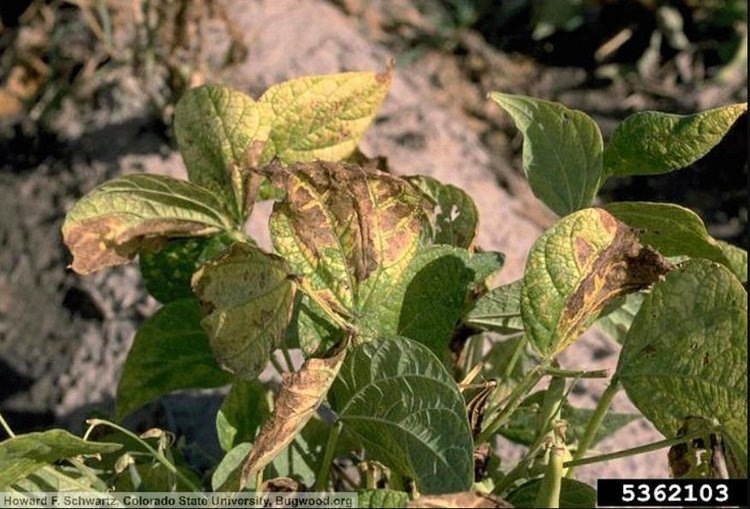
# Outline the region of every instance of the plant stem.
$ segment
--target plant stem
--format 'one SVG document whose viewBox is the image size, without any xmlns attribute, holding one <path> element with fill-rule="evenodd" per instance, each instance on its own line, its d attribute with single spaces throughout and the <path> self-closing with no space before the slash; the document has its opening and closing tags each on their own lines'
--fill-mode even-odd
<svg viewBox="0 0 750 509">
<path fill-rule="evenodd" d="M 544 370 L 546 374 L 561 378 L 609 378 L 609 370 L 605 369 L 599 370 L 585 371 L 566 370 L 553 367 L 548 367 Z"/>
<path fill-rule="evenodd" d="M 500 410 L 484 428 L 477 438 L 476 443 L 482 443 L 488 441 L 505 422 L 505 421 L 520 404 L 524 395 L 539 382 L 544 375 L 543 365 L 539 365 L 528 371 L 523 380 L 516 386 L 512 392 L 506 399 L 506 403 L 502 410 Z"/>
<path fill-rule="evenodd" d="M 283 375 L 286 371 L 279 361 L 275 356 L 275 355 L 271 354 L 270 359 L 271 363 L 279 375 Z"/>
<path fill-rule="evenodd" d="M 263 482 L 264 470 L 263 468 L 260 468 L 256 474 L 255 481 L 255 493 L 262 493 L 262 486 Z"/>
<path fill-rule="evenodd" d="M 580 440 L 576 451 L 573 457 L 573 461 L 579 460 L 585 455 L 592 443 L 610 407 L 614 397 L 618 391 L 620 387 L 619 379 L 615 376 L 602 394 L 599 400 L 592 416 L 588 423 L 583 435 Z M 575 468 L 571 467 L 567 472 L 566 477 L 572 478 Z"/>
<path fill-rule="evenodd" d="M 672 438 L 612 453 L 603 454 L 580 459 L 574 459 L 564 463 L 563 467 L 568 468 L 583 465 L 596 463 L 618 459 L 650 452 L 675 445 L 688 442 L 698 437 L 706 435 L 707 431 L 705 429 L 679 437 Z M 712 432 L 709 429 L 708 433 Z"/>
<path fill-rule="evenodd" d="M 541 486 L 537 496 L 535 507 L 542 508 L 560 508 L 559 502 L 562 480 L 564 445 L 560 445 L 556 443 L 550 448 L 549 455 L 549 460 Z"/>
<path fill-rule="evenodd" d="M 334 423 L 331 427 L 323 457 L 319 466 L 317 478 L 315 484 L 314 490 L 320 492 L 325 490 L 331 465 L 333 461 L 337 442 L 338 440 L 341 429 L 341 423 Z"/>
<path fill-rule="evenodd" d="M 294 364 L 289 353 L 288 349 L 282 346 L 281 350 L 289 372 L 293 372 L 295 371 Z"/>
<path fill-rule="evenodd" d="M 510 378 L 514 369 L 518 362 L 528 342 L 527 336 L 523 335 L 520 339 L 515 347 L 512 352 L 511 357 L 503 372 L 502 377 L 504 381 L 508 381 Z"/>
<path fill-rule="evenodd" d="M 84 437 L 85 440 L 96 425 L 104 425 L 119 431 L 135 440 L 140 444 L 158 461 L 163 465 L 172 473 L 186 486 L 196 493 L 204 491 L 196 486 L 178 469 L 160 452 L 154 449 L 139 436 L 123 427 L 109 421 L 102 419 L 89 419 L 87 422 L 90 426 Z"/>
<path fill-rule="evenodd" d="M 10 438 L 14 438 L 16 436 L 12 429 L 5 420 L 1 412 L 0 414 L 0 424 L 7 434 L 8 434 Z"/>
</svg>

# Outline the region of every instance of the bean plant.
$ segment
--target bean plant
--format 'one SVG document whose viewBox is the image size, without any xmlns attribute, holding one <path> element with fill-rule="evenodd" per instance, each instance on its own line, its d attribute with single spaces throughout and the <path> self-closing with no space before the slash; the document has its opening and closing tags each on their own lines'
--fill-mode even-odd
<svg viewBox="0 0 750 509">
<path fill-rule="evenodd" d="M 488 96 L 523 134 L 523 171 L 536 197 L 560 217 L 533 243 L 522 278 L 508 284 L 494 285 L 505 255 L 477 246 L 478 212 L 471 197 L 461 189 L 428 176 L 403 176 L 390 172 L 382 158 L 368 158 L 356 147 L 389 90 L 391 69 L 382 73 L 360 72 L 304 77 L 271 86 L 258 100 L 219 84 L 190 89 L 176 106 L 173 129 L 189 180 L 150 174 L 127 174 L 106 182 L 82 197 L 66 215 L 61 236 L 73 255 L 71 270 L 84 275 L 137 259 L 147 289 L 163 306 L 138 329 L 118 382 L 114 417 L 91 419 L 82 439 L 60 429 L 15 436 L 8 422 L 1 421 L 10 438 L 0 444 L 0 491 L 271 491 L 275 489 L 358 492 L 360 507 L 486 503 L 519 507 L 594 507 L 595 489 L 575 478 L 576 467 L 660 449 L 675 478 L 747 477 L 746 251 L 711 237 L 698 215 L 679 204 L 643 202 L 597 203 L 597 193 L 607 179 L 666 173 L 686 168 L 715 147 L 747 107 L 740 103 L 685 116 L 654 112 L 635 113 L 621 122 L 605 145 L 600 129 L 588 115 L 557 103 L 498 92 Z M 173 390 L 227 388 L 214 422 L 222 456 L 210 472 L 196 473 L 184 459 L 184 446 L 166 430 L 153 429 L 140 436 L 122 426 L 122 419 Z M 583 371 L 560 365 L 559 356 L 593 326 L 622 344 L 616 369 Z M 665 439 L 609 454 L 592 453 L 598 442 L 641 415 L 650 421 Z M 263 250 L 245 230 L 256 201 L 273 200 L 268 228 L 273 248 Z M 587 377 L 608 379 L 595 409 L 576 408 L 567 400 L 573 387 Z M 500 437 L 524 447 L 519 461 L 507 461 L 496 446 Z M 615 413 L 609 406 L 622 389 L 640 414 Z"/>
</svg>

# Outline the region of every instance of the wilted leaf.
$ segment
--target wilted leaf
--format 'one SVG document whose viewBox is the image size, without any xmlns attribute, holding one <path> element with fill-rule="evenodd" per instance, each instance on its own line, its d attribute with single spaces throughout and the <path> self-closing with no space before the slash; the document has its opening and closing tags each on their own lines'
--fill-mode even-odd
<svg viewBox="0 0 750 509">
<path fill-rule="evenodd" d="M 743 462 L 747 462 L 747 293 L 737 279 L 724 267 L 713 262 L 697 259 L 688 261 L 678 270 L 673 271 L 646 296 L 625 340 L 618 364 L 618 375 L 631 401 L 666 437 L 675 437 L 687 417 L 699 417 L 718 423 L 726 440 Z"/>
<path fill-rule="evenodd" d="M 409 495 L 405 492 L 386 489 L 379 489 L 375 490 L 360 491 L 358 494 L 358 507 L 364 509 L 392 508 L 397 509 L 406 508 L 409 500 Z"/>
<path fill-rule="evenodd" d="M 596 318 L 602 307 L 615 297 L 648 287 L 671 268 L 668 262 L 655 252 L 639 244 L 636 231 L 621 223 L 603 209 L 589 208 L 574 213 L 562 219 L 537 239 L 532 248 L 526 266 L 521 293 L 521 312 L 526 332 L 533 346 L 542 356 L 553 357 L 577 338 Z"/>
<path fill-rule="evenodd" d="M 636 292 L 624 296 L 613 301 L 603 309 L 599 318 L 596 322 L 596 326 L 613 339 L 619 343 L 623 342 L 635 317 L 640 309 L 644 296 L 644 292 Z"/>
<path fill-rule="evenodd" d="M 81 274 L 87 274 L 106 267 L 128 263 L 144 245 L 156 245 L 166 237 L 210 235 L 219 231 L 232 229 L 233 223 L 219 198 L 213 193 L 194 184 L 164 176 L 144 174 L 131 174 L 108 181 L 81 198 L 67 214 L 62 228 L 63 240 L 73 254 L 72 269 Z"/>
<path fill-rule="evenodd" d="M 465 324 L 483 330 L 497 332 L 503 334 L 509 334 L 523 331 L 523 323 L 521 317 L 520 295 L 522 284 L 521 279 L 512 283 L 495 288 L 479 298 L 472 309 L 467 313 L 463 320 Z"/>
<path fill-rule="evenodd" d="M 250 381 L 236 380 L 224 400 L 216 416 L 216 426 L 219 443 L 223 451 L 228 451 L 240 443 L 253 441 L 259 428 L 270 414 L 265 388 L 256 380 Z"/>
<path fill-rule="evenodd" d="M 416 192 L 405 181 L 381 172 L 365 170 L 357 166 L 333 163 L 317 162 L 291 165 L 288 169 L 277 169 L 277 178 L 284 179 L 287 196 L 285 200 L 276 204 L 270 220 L 270 228 L 275 248 L 308 283 L 311 288 L 334 309 L 349 315 L 362 304 L 358 291 L 360 283 L 367 278 L 388 278 L 391 273 L 399 272 L 415 252 L 419 240 L 421 210 Z"/>
<path fill-rule="evenodd" d="M 211 348 L 220 364 L 226 369 L 248 380 L 257 376 L 267 364 L 271 351 L 279 345 L 290 319 L 296 286 L 289 277 L 286 265 L 281 258 L 263 252 L 255 247 L 239 243 L 232 246 L 220 256 L 204 264 L 194 275 L 193 288 L 203 307 L 205 318 L 200 322 L 209 335 Z"/>
<path fill-rule="evenodd" d="M 349 340 L 339 343 L 325 358 L 309 358 L 298 371 L 290 374 L 284 374 L 283 385 L 275 400 L 273 412 L 270 419 L 263 426 L 246 460 L 242 470 L 240 486 L 244 487 L 257 472 L 264 468 L 288 445 L 311 418 L 329 390 L 344 361 Z"/>
<path fill-rule="evenodd" d="M 22 479 L 40 468 L 60 460 L 80 455 L 109 453 L 120 449 L 120 444 L 85 441 L 63 430 L 53 429 L 43 432 L 34 432 L 6 439 L 0 443 L 0 491 L 9 491 L 12 484 Z"/>
<path fill-rule="evenodd" d="M 479 508 L 512 508 L 513 506 L 501 499 L 493 495 L 474 492 L 463 492 L 444 495 L 421 496 L 414 500 L 410 501 L 406 507 L 411 508 L 440 508 L 457 509 L 464 508 L 468 509 Z"/>
<path fill-rule="evenodd" d="M 259 102 L 269 105 L 273 113 L 270 140 L 263 155 L 269 159 L 274 156 L 284 163 L 291 163 L 320 160 L 329 161 L 340 161 L 352 153 L 387 94 L 391 79 L 391 72 L 389 68 L 382 74 L 367 72 L 353 72 L 329 75 L 302 77 L 272 86 L 260 97 Z"/>
<path fill-rule="evenodd" d="M 602 161 L 603 143 L 600 130 L 593 120 L 583 112 L 570 109 L 561 104 L 522 96 L 492 92 L 489 97 L 506 110 L 524 136 L 523 153 L 523 163 L 524 171 L 534 194 L 556 213 L 563 216 L 576 210 L 590 206 L 599 187 L 602 174 Z"/>
<path fill-rule="evenodd" d="M 427 214 L 431 226 L 433 243 L 450 245 L 465 248 L 472 248 L 477 231 L 479 218 L 477 209 L 471 197 L 461 189 L 449 184 L 444 184 L 430 176 L 414 176 L 407 178 L 408 182 L 417 188 L 426 199 L 429 204 Z"/>
<path fill-rule="evenodd" d="M 694 212 L 678 205 L 665 203 L 631 202 L 609 203 L 604 208 L 611 214 L 624 223 L 639 230 L 639 238 L 643 244 L 651 246 L 667 257 L 684 255 L 695 258 L 704 258 L 723 264 L 732 270 L 732 264 L 717 241 L 709 235 L 702 221 Z"/>
<path fill-rule="evenodd" d="M 563 478 L 561 487 L 559 505 L 560 508 L 579 508 L 581 509 L 597 507 L 597 498 L 596 491 L 589 485 L 573 479 Z M 522 485 L 509 494 L 507 498 L 512 507 L 521 508 L 533 508 L 537 507 L 536 502 L 537 496 L 542 484 L 542 479 L 534 479 Z"/>
<path fill-rule="evenodd" d="M 616 128 L 604 152 L 605 174 L 618 176 L 660 174 L 683 168 L 698 160 L 718 144 L 734 123 L 747 109 L 746 102 L 717 108 L 692 115 L 677 115 L 658 112 L 642 112 L 631 115 Z"/>
<path fill-rule="evenodd" d="M 254 190 L 248 189 L 258 184 L 248 182 L 248 178 L 259 178 L 251 175 L 248 170 L 271 159 L 262 160 L 261 155 L 270 135 L 272 112 L 268 105 L 257 102 L 245 94 L 224 86 L 209 84 L 189 90 L 176 104 L 174 119 L 174 132 L 191 181 L 212 191 L 224 199 L 238 220 L 242 220 L 255 199 Z"/>
<path fill-rule="evenodd" d="M 165 247 L 157 251 L 144 250 L 139 256 L 139 263 L 145 286 L 149 293 L 163 304 L 180 299 L 194 297 L 191 287 L 191 277 L 201 264 L 221 253 L 232 241 L 225 235 L 217 235 L 210 237 L 191 238 L 171 240 Z"/>
<path fill-rule="evenodd" d="M 426 494 L 458 492 L 469 489 L 473 480 L 473 446 L 464 401 L 455 382 L 435 356 L 424 346 L 403 337 L 388 337 L 362 344 L 351 350 L 329 393 L 329 402 L 346 429 L 360 439 L 367 450 L 368 458 L 379 461 L 396 472 L 413 478 L 419 491 Z"/>
<path fill-rule="evenodd" d="M 184 299 L 169 303 L 141 325 L 136 334 L 121 374 L 117 389 L 117 416 L 121 418 L 160 396 L 179 389 L 218 387 L 230 383 L 232 377 L 218 365 L 210 349 L 208 338 L 200 326 L 201 312 L 196 299 Z"/>
</svg>

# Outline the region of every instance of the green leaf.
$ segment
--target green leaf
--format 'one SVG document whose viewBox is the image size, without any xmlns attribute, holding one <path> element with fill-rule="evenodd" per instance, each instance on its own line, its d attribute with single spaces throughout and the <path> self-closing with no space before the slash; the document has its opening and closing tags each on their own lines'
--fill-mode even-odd
<svg viewBox="0 0 750 509">
<path fill-rule="evenodd" d="M 63 240 L 73 254 L 72 269 L 81 274 L 87 274 L 106 267 L 123 264 L 131 260 L 143 246 L 158 245 L 165 237 L 210 235 L 223 230 L 232 229 L 233 223 L 221 200 L 213 193 L 194 184 L 164 176 L 145 174 L 131 174 L 108 181 L 81 198 L 67 214 L 62 228 Z"/>
<path fill-rule="evenodd" d="M 237 445 L 229 451 L 224 456 L 217 466 L 212 475 L 211 485 L 214 492 L 238 490 L 239 482 L 241 467 L 243 462 L 252 448 L 253 443 L 245 442 Z M 247 487 L 255 489 L 254 480 L 252 480 L 252 484 Z"/>
<path fill-rule="evenodd" d="M 614 301 L 609 305 L 604 308 L 599 318 L 596 322 L 596 326 L 606 334 L 619 343 L 623 342 L 631 326 L 633 320 L 640 309 L 644 296 L 642 292 L 628 294 Z"/>
<path fill-rule="evenodd" d="M 387 94 L 391 79 L 390 69 L 383 73 L 355 72 L 318 76 L 302 77 L 269 87 L 258 102 L 268 105 L 273 112 L 270 139 L 264 154 L 265 158 L 277 157 L 283 164 L 317 160 L 340 161 L 352 153 Z"/>
<path fill-rule="evenodd" d="M 523 169 L 534 194 L 556 213 L 563 216 L 573 211 L 590 206 L 599 188 L 602 175 L 602 163 L 603 143 L 600 130 L 593 120 L 583 112 L 570 109 L 561 104 L 522 96 L 492 92 L 489 97 L 506 110 L 524 136 L 523 153 Z"/>
<path fill-rule="evenodd" d="M 283 179 L 287 194 L 286 199 L 275 204 L 269 225 L 275 249 L 288 261 L 296 273 L 306 280 L 308 287 L 333 309 L 351 317 L 367 298 L 359 295 L 359 286 L 366 278 L 387 279 L 401 272 L 416 250 L 419 239 L 421 216 L 420 199 L 412 187 L 397 177 L 347 164 L 317 162 L 293 165 L 277 174 L 277 178 Z"/>
<path fill-rule="evenodd" d="M 103 454 L 119 450 L 120 444 L 85 441 L 63 430 L 54 429 L 43 432 L 35 432 L 10 438 L 0 442 L 0 491 L 9 491 L 11 485 L 45 466 L 66 458 L 83 455 Z"/>
<path fill-rule="evenodd" d="M 553 357 L 570 344 L 595 320 L 603 306 L 618 296 L 647 287 L 670 269 L 670 265 L 656 253 L 640 245 L 635 231 L 617 220 L 602 209 L 591 208 L 576 212 L 562 219 L 538 238 L 532 247 L 526 266 L 521 293 L 521 312 L 525 329 L 533 346 L 543 357 Z"/>
<path fill-rule="evenodd" d="M 221 253 L 232 241 L 227 235 L 217 235 L 212 237 L 180 239 L 171 240 L 165 247 L 157 251 L 144 250 L 139 256 L 139 264 L 146 288 L 151 295 L 164 304 L 180 299 L 194 297 L 191 287 L 191 277 L 201 264 Z"/>
<path fill-rule="evenodd" d="M 479 218 L 477 210 L 473 200 L 468 194 L 458 187 L 448 184 L 444 184 L 430 176 L 413 176 L 407 178 L 407 181 L 419 190 L 429 204 L 428 216 L 432 232 L 432 242 L 438 244 L 445 244 L 465 248 L 472 248 L 476 236 Z"/>
<path fill-rule="evenodd" d="M 200 325 L 201 316 L 200 307 L 195 299 L 184 299 L 168 303 L 153 316 L 143 323 L 136 334 L 121 375 L 117 390 L 117 416 L 121 418 L 160 396 L 179 389 L 194 388 L 211 388 L 229 384 L 231 376 L 219 367 L 209 347 L 209 340 Z"/>
<path fill-rule="evenodd" d="M 360 333 L 367 338 L 396 334 L 416 340 L 426 345 L 444 362 L 450 362 L 449 344 L 454 330 L 460 322 L 475 273 L 467 266 L 471 255 L 464 249 L 441 245 L 422 248 L 401 274 L 365 281 L 362 293 L 369 292 L 369 297 L 360 315 Z"/>
<path fill-rule="evenodd" d="M 729 267 L 742 283 L 746 283 L 748 279 L 748 262 L 747 251 L 741 248 L 720 240 L 718 240 L 717 243 L 724 253 L 724 254 L 729 261 Z"/>
<path fill-rule="evenodd" d="M 191 181 L 214 192 L 229 204 L 237 219 L 242 221 L 256 197 L 248 189 L 249 169 L 269 161 L 270 156 L 262 160 L 261 156 L 270 135 L 272 112 L 268 105 L 256 102 L 244 93 L 223 86 L 210 84 L 191 89 L 179 100 L 175 108 L 174 132 Z"/>
<path fill-rule="evenodd" d="M 223 451 L 228 451 L 242 442 L 252 442 L 261 426 L 270 414 L 270 410 L 264 386 L 257 381 L 246 381 L 238 380 L 233 383 L 216 416 L 216 426 L 219 443 Z"/>
<path fill-rule="evenodd" d="M 747 460 L 747 293 L 738 280 L 724 266 L 705 260 L 695 259 L 687 262 L 678 270 L 672 272 L 647 295 L 629 331 L 620 356 L 617 373 L 631 401 L 666 437 L 674 437 L 687 417 L 700 417 L 718 423 L 728 442 L 741 445 L 735 452 L 745 464 Z"/>
<path fill-rule="evenodd" d="M 284 261 L 276 256 L 268 254 L 255 247 L 239 243 L 233 245 L 219 257 L 207 262 L 193 276 L 193 289 L 203 306 L 204 316 L 201 324 L 208 333 L 211 348 L 220 364 L 226 369 L 247 380 L 255 378 L 264 368 L 269 360 L 271 351 L 279 346 L 290 319 L 296 286 L 288 277 L 289 273 Z"/>
<path fill-rule="evenodd" d="M 692 115 L 677 115 L 651 111 L 633 114 L 624 120 L 615 130 L 604 152 L 605 175 L 625 176 L 630 175 L 648 175 L 661 174 L 684 168 L 707 154 L 725 135 L 740 115 L 746 111 L 748 104 L 742 103 L 716 108 Z"/>
<path fill-rule="evenodd" d="M 345 331 L 331 322 L 329 318 L 319 305 L 305 295 L 298 293 L 298 298 L 294 308 L 290 326 L 287 330 L 286 344 L 292 347 L 298 346 L 307 357 L 326 349 L 341 341 L 344 337 Z"/>
<path fill-rule="evenodd" d="M 608 203 L 604 208 L 618 219 L 632 227 L 639 229 L 639 237 L 642 243 L 653 247 L 663 255 L 669 257 L 682 255 L 697 258 L 703 258 L 720 263 L 732 269 L 732 263 L 726 255 L 718 242 L 709 235 L 700 217 L 688 209 L 675 204 L 663 203 L 635 202 Z"/>
<path fill-rule="evenodd" d="M 495 288 L 479 298 L 464 318 L 464 324 L 486 331 L 497 332 L 503 334 L 509 334 L 523 331 L 523 323 L 521 317 L 520 295 L 522 284 L 521 279 L 512 283 Z"/>
<path fill-rule="evenodd" d="M 366 490 L 358 492 L 358 507 L 371 509 L 384 508 L 393 508 L 395 509 L 406 508 L 409 501 L 409 495 L 405 492 L 386 489 L 378 489 L 376 490 Z"/>
<path fill-rule="evenodd" d="M 475 250 L 468 262 L 468 266 L 474 274 L 474 280 L 475 292 L 480 294 L 484 293 L 488 290 L 491 280 L 501 270 L 504 265 L 505 257 L 503 253 L 491 251 L 483 251 Z"/>
<path fill-rule="evenodd" d="M 509 440 L 522 445 L 529 446 L 536 440 L 536 433 L 540 423 L 542 406 L 546 391 L 537 391 L 527 397 L 513 414 L 508 424 L 500 429 L 499 433 Z M 566 440 L 568 444 L 573 444 L 582 437 L 593 414 L 593 410 L 573 407 L 565 399 L 561 411 L 561 418 L 568 422 L 568 428 L 566 434 Z M 622 427 L 639 418 L 638 414 L 607 412 L 600 426 L 596 433 L 591 446 L 595 446 L 599 442 L 618 431 Z"/>
<path fill-rule="evenodd" d="M 426 494 L 464 491 L 471 487 L 474 473 L 472 439 L 463 399 L 455 382 L 438 360 L 426 347 L 403 337 L 389 337 L 363 344 L 351 350 L 329 392 L 329 402 L 346 429 L 358 437 L 366 447 L 368 458 L 378 460 L 396 472 L 413 478 L 419 491 Z"/>
<path fill-rule="evenodd" d="M 597 498 L 596 491 L 590 486 L 582 482 L 567 478 L 563 478 L 560 493 L 560 508 L 593 508 L 597 507 Z M 535 508 L 537 495 L 542 485 L 542 479 L 533 479 L 517 488 L 506 497 L 508 502 L 514 507 L 519 508 Z"/>
</svg>

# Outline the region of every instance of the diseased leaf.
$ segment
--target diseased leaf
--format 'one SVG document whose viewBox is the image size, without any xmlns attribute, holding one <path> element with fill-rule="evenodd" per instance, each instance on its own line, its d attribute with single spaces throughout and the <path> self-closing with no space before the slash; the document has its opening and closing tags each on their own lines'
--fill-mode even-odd
<svg viewBox="0 0 750 509">
<path fill-rule="evenodd" d="M 480 330 L 496 332 L 503 334 L 509 334 L 523 331 L 523 323 L 521 317 L 520 295 L 522 284 L 521 279 L 512 283 L 495 288 L 478 299 L 471 310 L 467 313 L 463 320 L 465 324 Z"/>
<path fill-rule="evenodd" d="M 216 426 L 219 443 L 223 451 L 228 451 L 242 442 L 253 442 L 257 432 L 270 413 L 265 388 L 257 380 L 249 381 L 236 380 L 224 400 L 216 416 Z"/>
<path fill-rule="evenodd" d="M 615 130 L 604 152 L 605 174 L 617 176 L 661 174 L 684 168 L 702 157 L 718 144 L 734 123 L 747 109 L 746 102 L 717 108 L 691 115 L 677 115 L 651 111 L 633 114 L 624 120 Z"/>
<path fill-rule="evenodd" d="M 364 509 L 392 508 L 397 509 L 406 508 L 409 500 L 409 495 L 405 492 L 386 489 L 379 489 L 375 490 L 358 491 L 358 507 Z"/>
<path fill-rule="evenodd" d="M 210 84 L 191 89 L 179 100 L 175 108 L 174 129 L 176 139 L 191 181 L 214 192 L 227 203 L 238 221 L 242 221 L 251 208 L 259 182 L 249 182 L 248 179 L 259 179 L 250 175 L 249 170 L 267 162 L 271 157 L 263 159 L 261 155 L 270 136 L 272 115 L 271 108 L 266 104 L 256 102 L 246 94 L 224 86 Z"/>
<path fill-rule="evenodd" d="M 282 388 L 275 400 L 273 412 L 262 428 L 244 464 L 241 475 L 240 488 L 244 487 L 257 472 L 264 468 L 288 445 L 311 418 L 329 390 L 344 361 L 349 340 L 347 339 L 338 345 L 324 358 L 312 358 L 307 360 L 297 372 L 284 375 Z"/>
<path fill-rule="evenodd" d="M 406 179 L 425 197 L 428 204 L 427 216 L 430 222 L 433 243 L 450 245 L 467 249 L 472 248 L 477 232 L 479 218 L 477 209 L 471 197 L 461 189 L 449 184 L 444 184 L 430 176 L 413 176 Z"/>
<path fill-rule="evenodd" d="M 642 243 L 653 247 L 663 255 L 669 257 L 682 255 L 697 258 L 703 258 L 720 263 L 732 269 L 732 264 L 717 241 L 709 235 L 701 219 L 690 210 L 675 204 L 663 203 L 635 202 L 622 202 L 605 205 L 604 209 L 624 223 L 639 230 L 639 237 Z"/>
<path fill-rule="evenodd" d="M 157 245 L 166 237 L 211 235 L 222 230 L 233 229 L 233 223 L 221 200 L 213 193 L 194 184 L 164 176 L 145 174 L 131 174 L 108 181 L 81 198 L 67 214 L 62 227 L 63 240 L 73 255 L 72 269 L 80 274 L 88 274 L 103 268 L 128 263 L 144 246 Z"/>
<path fill-rule="evenodd" d="M 742 283 L 746 283 L 748 279 L 748 259 L 746 250 L 723 241 L 719 240 L 717 242 L 724 254 L 729 261 L 729 267 Z"/>
<path fill-rule="evenodd" d="M 601 209 L 589 208 L 574 213 L 564 218 L 538 238 L 532 247 L 526 266 L 521 293 L 521 312 L 525 329 L 534 348 L 544 357 L 553 357 L 575 340 L 597 317 L 603 306 L 616 297 L 648 287 L 671 268 L 670 264 L 657 253 L 639 244 L 636 232 Z"/>
<path fill-rule="evenodd" d="M 559 508 L 593 508 L 597 507 L 597 497 L 596 492 L 592 487 L 585 483 L 573 479 L 563 478 L 560 493 Z M 522 485 L 509 494 L 507 498 L 514 508 L 535 508 L 537 495 L 542 485 L 542 479 L 534 479 Z"/>
<path fill-rule="evenodd" d="M 6 439 L 0 443 L 0 491 L 10 491 L 11 485 L 47 465 L 52 464 L 59 460 L 80 455 L 89 455 L 109 453 L 120 449 L 120 444 L 85 441 L 63 430 L 57 429 L 53 429 L 43 432 L 34 432 Z"/>
<path fill-rule="evenodd" d="M 426 494 L 452 493 L 470 489 L 473 479 L 473 446 L 464 401 L 455 382 L 438 360 L 426 347 L 404 337 L 386 337 L 357 346 L 351 350 L 329 393 L 329 402 L 346 429 L 360 439 L 367 450 L 368 458 L 379 461 L 396 472 L 413 478 L 419 492 Z"/>
<path fill-rule="evenodd" d="M 232 246 L 220 256 L 204 264 L 195 274 L 192 282 L 194 291 L 203 307 L 204 317 L 201 324 L 208 334 L 211 348 L 218 362 L 226 369 L 246 380 L 254 379 L 264 368 L 269 360 L 270 352 L 280 344 L 290 319 L 296 286 L 290 278 L 285 262 L 277 256 L 268 254 L 253 246 L 237 243 Z"/>
<path fill-rule="evenodd" d="M 463 314 L 474 277 L 473 271 L 468 267 L 471 256 L 466 250 L 443 245 L 425 247 L 419 251 L 401 273 L 364 282 L 362 293 L 369 295 L 360 313 L 359 330 L 363 337 L 370 338 L 396 334 L 416 340 L 426 345 L 443 361 L 449 363 L 451 359 L 449 347 L 452 335 Z"/>
<path fill-rule="evenodd" d="M 194 299 L 182 299 L 167 304 L 140 326 L 136 334 L 118 383 L 116 402 L 118 418 L 124 417 L 141 406 L 160 396 L 179 389 L 220 387 L 231 382 L 231 376 L 218 365 L 211 351 L 208 338 L 200 325 L 201 315 L 199 303 Z"/>
<path fill-rule="evenodd" d="M 273 112 L 270 139 L 264 154 L 264 158 L 276 157 L 285 164 L 315 160 L 339 161 L 352 154 L 361 138 L 387 94 L 391 79 L 391 72 L 390 68 L 381 74 L 366 72 L 355 72 L 318 76 L 302 77 L 271 86 L 260 98 L 258 102 L 268 105 Z"/>
<path fill-rule="evenodd" d="M 403 180 L 381 172 L 365 170 L 357 166 L 333 163 L 317 162 L 291 165 L 288 169 L 276 169 L 276 178 L 285 180 L 286 199 L 276 204 L 270 220 L 270 228 L 275 249 L 287 260 L 298 274 L 307 280 L 309 287 L 335 310 L 351 317 L 364 299 L 359 294 L 359 285 L 367 278 L 386 278 L 401 271 L 415 252 L 419 238 L 421 210 L 416 192 Z"/>
<path fill-rule="evenodd" d="M 562 216 L 591 205 L 599 187 L 602 175 L 602 163 L 603 143 L 600 130 L 593 120 L 583 112 L 570 109 L 561 104 L 522 96 L 493 92 L 488 96 L 503 108 L 512 118 L 524 137 L 523 152 L 523 164 L 524 172 L 535 195 L 556 213 Z"/>
<path fill-rule="evenodd" d="M 141 272 L 146 288 L 151 295 L 164 304 L 180 299 L 194 297 L 191 287 L 191 278 L 200 265 L 221 253 L 232 241 L 227 235 L 217 235 L 210 237 L 203 237 L 171 240 L 165 247 L 156 251 L 145 250 L 139 254 L 139 263 Z"/>
<path fill-rule="evenodd" d="M 645 293 L 639 292 L 628 294 L 613 301 L 603 309 L 599 318 L 596 322 L 597 327 L 617 342 L 622 343 L 625 338 L 634 318 L 640 309 Z"/>
<path fill-rule="evenodd" d="M 510 508 L 514 506 L 493 495 L 467 491 L 466 492 L 443 495 L 421 496 L 414 500 L 410 501 L 406 507 L 411 508 L 443 508 L 454 509 L 465 508 L 469 509 L 480 508 Z"/>
<path fill-rule="evenodd" d="M 468 262 L 468 266 L 474 274 L 474 281 L 475 293 L 482 294 L 486 292 L 491 286 L 489 286 L 494 276 L 497 275 L 504 265 L 505 257 L 503 253 L 492 251 L 482 251 L 476 250 L 472 255 Z"/>
<path fill-rule="evenodd" d="M 344 339 L 346 332 L 337 325 L 332 323 L 320 306 L 305 295 L 298 293 L 298 298 L 294 309 L 290 326 L 287 330 L 287 344 L 291 346 L 298 346 L 306 356 L 310 356 L 322 350 L 326 350 Z"/>
<path fill-rule="evenodd" d="M 671 273 L 646 296 L 625 340 L 618 364 L 617 373 L 631 401 L 666 437 L 675 437 L 687 417 L 700 417 L 719 424 L 723 435 L 743 464 L 747 462 L 747 293 L 738 280 L 723 266 L 706 260 L 694 259 Z"/>
</svg>

